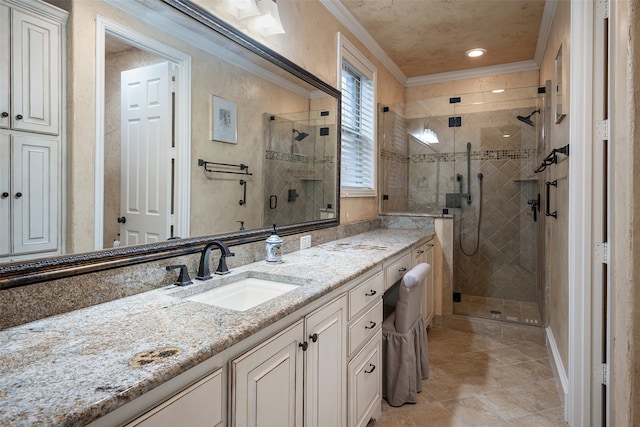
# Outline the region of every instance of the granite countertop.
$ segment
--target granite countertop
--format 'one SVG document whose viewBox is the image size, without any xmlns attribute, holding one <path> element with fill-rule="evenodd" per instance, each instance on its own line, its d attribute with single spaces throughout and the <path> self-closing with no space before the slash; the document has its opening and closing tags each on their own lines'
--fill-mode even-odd
<svg viewBox="0 0 640 427">
<path fill-rule="evenodd" d="M 173 285 L 0 331 L 0 425 L 38 425 L 57 426 L 86 425 L 215 355 L 343 285 L 379 263 L 431 235 L 417 230 L 379 229 L 373 231 L 330 242 L 300 251 L 285 254 L 281 264 L 270 265 L 262 261 L 236 268 L 228 275 L 182 288 Z M 300 287 L 243 313 L 185 300 L 185 296 L 231 281 L 239 275 L 253 275 L 259 277 L 288 277 Z"/>
</svg>

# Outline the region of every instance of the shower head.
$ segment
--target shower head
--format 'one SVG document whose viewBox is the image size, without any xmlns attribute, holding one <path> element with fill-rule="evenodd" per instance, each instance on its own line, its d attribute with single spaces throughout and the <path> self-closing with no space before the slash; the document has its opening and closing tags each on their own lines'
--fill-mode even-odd
<svg viewBox="0 0 640 427">
<path fill-rule="evenodd" d="M 301 141 L 306 138 L 310 134 L 303 132 L 301 132 L 296 129 L 293 129 L 293 133 L 298 135 L 294 136 L 295 141 Z"/>
<path fill-rule="evenodd" d="M 535 125 L 534 124 L 531 119 L 531 118 L 535 113 L 539 113 L 540 111 L 541 110 L 537 109 L 527 116 L 522 116 L 518 115 L 517 118 L 519 120 L 528 125 L 533 127 Z"/>
</svg>

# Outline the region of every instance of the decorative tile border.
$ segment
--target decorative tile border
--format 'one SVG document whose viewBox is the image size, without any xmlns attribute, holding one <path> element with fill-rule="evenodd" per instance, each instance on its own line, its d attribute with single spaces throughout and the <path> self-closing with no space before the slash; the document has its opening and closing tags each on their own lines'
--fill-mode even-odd
<svg viewBox="0 0 640 427">
<path fill-rule="evenodd" d="M 409 158 L 404 155 L 401 155 L 397 153 L 390 151 L 382 149 L 380 151 L 380 158 L 383 159 L 391 160 L 393 162 L 404 164 L 408 164 L 409 162 Z"/>
<path fill-rule="evenodd" d="M 471 151 L 471 160 L 513 160 L 530 159 L 534 158 L 536 152 L 535 148 L 526 148 L 528 149 L 510 150 L 487 150 Z M 452 152 L 448 153 L 418 154 L 411 154 L 411 163 L 427 163 L 444 162 L 465 161 L 467 160 L 467 156 L 466 152 Z"/>
<path fill-rule="evenodd" d="M 270 160 L 277 160 L 295 163 L 335 163 L 335 156 L 315 156 L 298 154 L 284 153 L 274 151 L 270 150 L 265 150 L 265 159 Z"/>
</svg>

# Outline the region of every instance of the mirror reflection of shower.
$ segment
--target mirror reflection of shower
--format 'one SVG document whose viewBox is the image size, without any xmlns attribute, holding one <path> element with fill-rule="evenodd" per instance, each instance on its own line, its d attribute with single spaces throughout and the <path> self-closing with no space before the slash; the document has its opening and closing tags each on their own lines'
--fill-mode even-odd
<svg viewBox="0 0 640 427">
<path fill-rule="evenodd" d="M 541 110 L 537 109 L 535 110 L 527 116 L 522 116 L 518 115 L 517 118 L 517 119 L 526 124 L 533 127 L 535 126 L 534 122 L 532 120 L 532 116 L 536 113 L 540 113 L 540 111 Z"/>
</svg>

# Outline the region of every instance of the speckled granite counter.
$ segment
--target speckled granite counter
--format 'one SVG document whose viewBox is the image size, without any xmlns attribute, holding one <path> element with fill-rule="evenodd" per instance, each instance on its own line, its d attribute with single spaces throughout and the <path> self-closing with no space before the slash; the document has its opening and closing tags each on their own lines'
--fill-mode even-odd
<svg viewBox="0 0 640 427">
<path fill-rule="evenodd" d="M 84 425 L 110 412 L 248 337 L 357 277 L 377 264 L 432 235 L 418 230 L 379 229 L 374 231 L 331 242 L 285 255 L 283 264 L 274 265 L 258 262 L 235 269 L 230 275 L 182 288 L 171 286 L 0 331 L 0 425 Z M 271 275 L 290 278 L 300 287 L 245 312 L 238 312 L 184 300 L 184 296 L 215 286 L 221 281 L 232 281 L 234 276 L 247 274 L 267 278 Z"/>
</svg>

